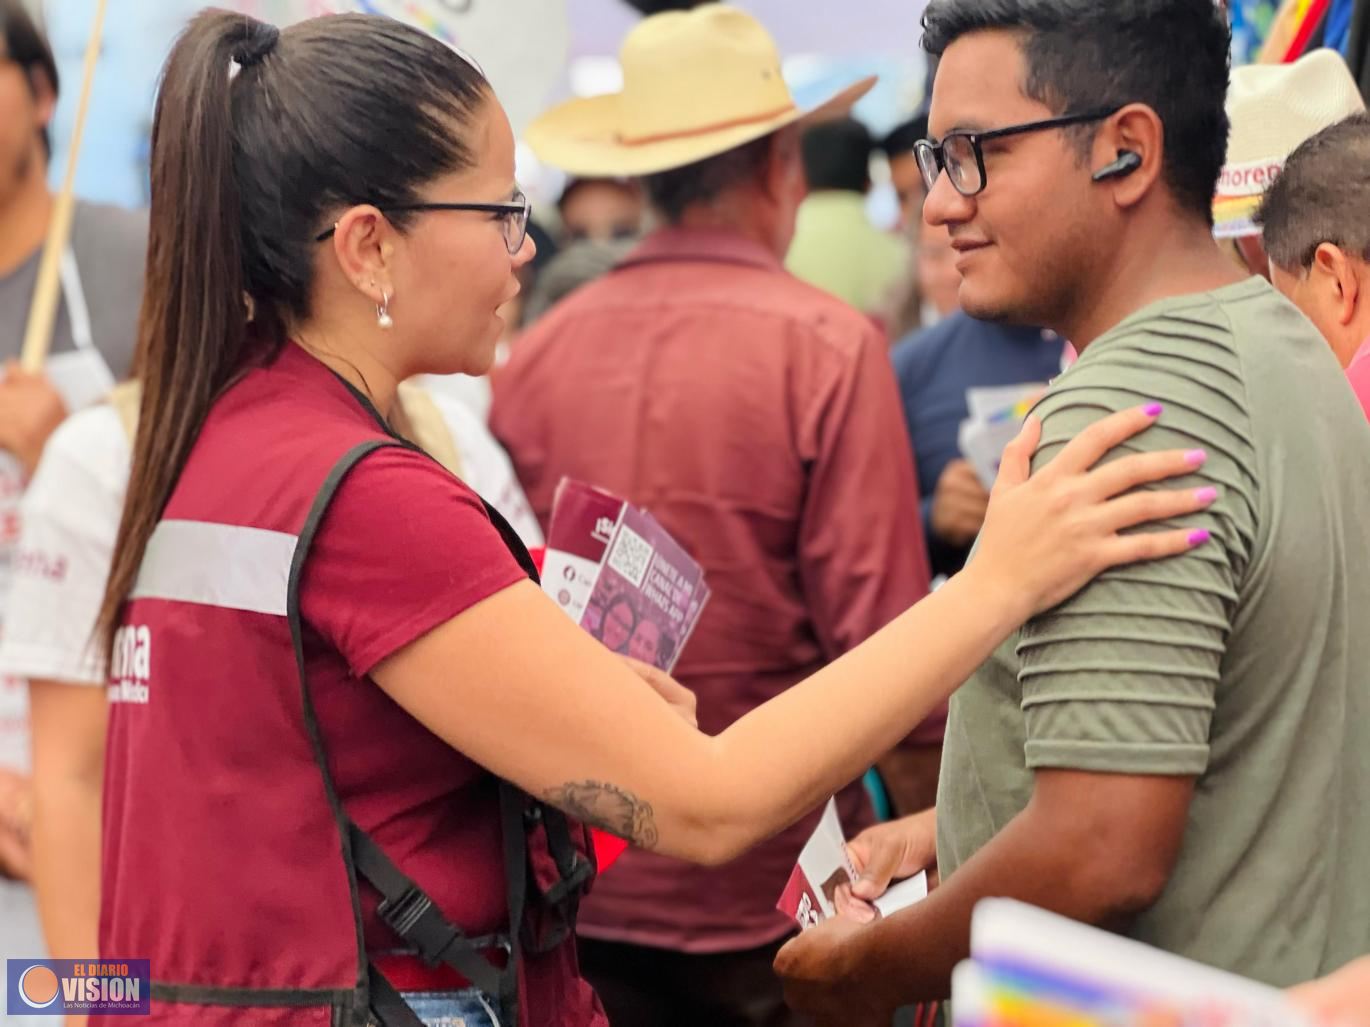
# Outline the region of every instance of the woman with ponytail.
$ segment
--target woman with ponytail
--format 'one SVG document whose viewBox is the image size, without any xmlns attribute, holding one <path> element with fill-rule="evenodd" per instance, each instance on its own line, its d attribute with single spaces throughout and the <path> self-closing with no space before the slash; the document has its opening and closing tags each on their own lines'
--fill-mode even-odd
<svg viewBox="0 0 1370 1027">
<path fill-rule="evenodd" d="M 1107 565 L 1187 551 L 1190 532 L 1121 533 L 1142 520 L 1185 515 L 1204 503 L 1190 492 L 1120 493 L 1193 469 L 1180 452 L 1096 463 L 1110 448 L 1154 422 L 1159 409 L 1128 411 L 1089 429 L 1029 481 L 1034 426 L 1007 453 L 977 558 L 966 572 L 858 649 L 713 738 L 696 731 L 691 696 L 669 679 L 630 667 L 577 628 L 536 586 L 526 552 L 500 515 L 390 425 L 398 383 L 418 373 L 484 373 L 502 331 L 497 310 L 517 292 L 516 270 L 532 256 L 508 119 L 479 71 L 443 44 L 391 20 L 347 15 L 305 22 L 285 30 L 215 10 L 197 16 L 170 54 L 153 129 L 151 234 L 141 326 L 144 388 L 130 482 L 101 624 L 111 653 L 102 858 L 101 958 L 150 958 L 154 1022 L 171 1025 L 604 1025 L 602 1008 L 577 973 L 573 933 L 576 903 L 595 873 L 582 824 L 593 824 L 672 857 L 719 864 L 799 818 L 904 736 L 1032 612 L 1054 605 Z"/>
</svg>

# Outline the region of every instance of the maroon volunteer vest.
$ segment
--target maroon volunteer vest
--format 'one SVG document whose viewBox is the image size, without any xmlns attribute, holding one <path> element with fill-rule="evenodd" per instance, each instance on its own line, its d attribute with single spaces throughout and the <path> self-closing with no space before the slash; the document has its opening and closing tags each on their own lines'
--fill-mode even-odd
<svg viewBox="0 0 1370 1027">
<path fill-rule="evenodd" d="M 363 938 L 363 903 L 374 903 L 397 948 L 482 990 L 508 1027 L 518 1023 L 519 969 L 524 956 L 568 944 L 578 899 L 594 872 L 585 830 L 501 781 L 491 810 L 502 836 L 509 926 L 496 934 L 471 939 L 442 913 L 460 885 L 462 850 L 451 851 L 452 880 L 425 890 L 351 819 L 328 770 L 329 748 L 346 740 L 327 737 L 315 716 L 307 673 L 298 589 L 312 540 L 338 486 L 356 464 L 380 447 L 402 445 L 362 396 L 291 344 L 267 367 L 251 370 L 214 405 L 148 548 L 112 653 L 105 796 L 101 953 L 151 958 L 155 1023 L 268 1027 L 420 1027 L 417 1019 L 376 966 Z M 406 827 L 417 844 L 441 846 L 450 819 L 437 812 Z M 527 551 L 493 509 L 490 517 L 530 578 L 537 576 Z"/>
</svg>

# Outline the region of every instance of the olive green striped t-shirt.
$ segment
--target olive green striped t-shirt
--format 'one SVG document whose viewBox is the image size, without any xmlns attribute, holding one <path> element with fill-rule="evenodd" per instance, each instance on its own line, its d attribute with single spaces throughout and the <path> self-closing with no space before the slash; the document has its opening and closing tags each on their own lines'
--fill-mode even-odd
<svg viewBox="0 0 1370 1027">
<path fill-rule="evenodd" d="M 1100 415 L 1152 400 L 1166 405 L 1161 421 L 1118 451 L 1205 448 L 1210 458 L 1200 473 L 1178 484 L 1220 486 L 1221 497 L 1211 510 L 1182 523 L 1212 530 L 1214 542 L 1184 557 L 1114 569 L 1051 612 L 1028 623 L 952 699 L 939 794 L 939 858 L 944 876 L 953 872 L 1028 805 L 1036 768 L 1198 777 L 1179 861 L 1160 900 L 1128 932 L 1146 943 L 1277 985 L 1305 980 L 1370 951 L 1370 428 L 1329 348 L 1311 325 L 1263 280 L 1252 279 L 1212 292 L 1171 298 L 1144 308 L 1088 347 L 1077 364 L 1056 381 L 1037 409 L 1044 423 L 1038 466 Z"/>
</svg>

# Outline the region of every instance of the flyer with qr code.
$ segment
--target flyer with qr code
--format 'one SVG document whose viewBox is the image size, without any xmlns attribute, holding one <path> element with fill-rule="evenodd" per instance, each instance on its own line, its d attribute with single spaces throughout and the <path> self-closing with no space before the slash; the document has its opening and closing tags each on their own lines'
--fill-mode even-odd
<svg viewBox="0 0 1370 1027">
<path fill-rule="evenodd" d="M 543 573 L 543 587 L 573 619 L 612 650 L 671 672 L 698 622 L 710 595 L 700 567 L 652 516 L 608 492 L 578 482 L 563 480 L 555 495 Z"/>
</svg>

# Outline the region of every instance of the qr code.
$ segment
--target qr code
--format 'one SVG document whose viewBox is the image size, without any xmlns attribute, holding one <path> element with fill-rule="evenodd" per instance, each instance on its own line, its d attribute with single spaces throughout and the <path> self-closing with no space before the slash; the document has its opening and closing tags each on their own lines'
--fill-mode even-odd
<svg viewBox="0 0 1370 1027">
<path fill-rule="evenodd" d="M 650 562 L 654 554 L 653 546 L 625 525 L 620 528 L 618 537 L 611 550 L 608 561 L 610 568 L 632 583 L 635 588 L 641 588 Z"/>
</svg>

